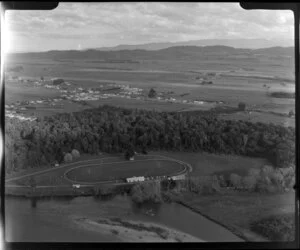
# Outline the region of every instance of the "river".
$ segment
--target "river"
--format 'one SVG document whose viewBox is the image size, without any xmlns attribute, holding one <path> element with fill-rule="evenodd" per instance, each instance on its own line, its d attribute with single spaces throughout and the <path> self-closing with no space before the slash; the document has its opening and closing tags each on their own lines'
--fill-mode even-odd
<svg viewBox="0 0 300 250">
<path fill-rule="evenodd" d="M 41 199 L 34 201 L 27 198 L 5 197 L 5 237 L 7 242 L 112 242 L 120 241 L 112 235 L 107 235 L 85 230 L 77 226 L 72 221 L 73 216 L 95 219 L 101 217 L 116 217 L 138 221 L 155 223 L 175 229 L 199 238 L 205 241 L 214 242 L 225 242 L 242 241 L 241 239 L 226 229 L 202 216 L 179 204 L 175 203 L 165 203 L 160 205 L 146 204 L 140 207 L 133 204 L 127 196 L 117 196 L 112 199 L 105 200 L 92 197 L 62 198 Z"/>
</svg>

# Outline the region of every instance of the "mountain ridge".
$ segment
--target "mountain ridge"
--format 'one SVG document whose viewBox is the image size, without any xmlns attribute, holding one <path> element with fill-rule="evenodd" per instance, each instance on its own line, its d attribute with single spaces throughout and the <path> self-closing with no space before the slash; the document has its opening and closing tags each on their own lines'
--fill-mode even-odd
<svg viewBox="0 0 300 250">
<path fill-rule="evenodd" d="M 251 56 L 260 55 L 294 57 L 294 47 L 279 47 L 279 46 L 267 48 L 255 49 L 238 49 L 233 47 L 220 45 L 215 46 L 176 46 L 158 50 L 144 50 L 140 49 L 130 50 L 106 51 L 100 51 L 95 49 L 83 50 L 62 50 L 64 51 L 55 50 L 44 52 L 9 53 L 8 57 L 15 57 L 22 56 L 58 59 L 97 59 L 101 58 L 105 60 L 108 59 L 117 60 L 146 59 L 174 59 L 186 57 L 216 56 L 245 55 Z"/>
<path fill-rule="evenodd" d="M 284 47 L 289 47 L 293 44 L 293 40 L 286 40 L 284 43 L 284 40 L 280 41 L 272 41 L 265 39 L 203 39 L 201 40 L 193 40 L 178 42 L 158 42 L 154 43 L 136 44 L 135 45 L 129 44 L 123 44 L 115 46 L 109 47 L 104 47 L 94 48 L 92 49 L 104 51 L 127 50 L 141 49 L 150 50 L 158 50 L 170 47 L 179 46 L 210 46 L 222 45 L 237 48 L 242 48 L 255 49 L 273 47 L 279 46 L 285 43 L 289 45 Z"/>
</svg>

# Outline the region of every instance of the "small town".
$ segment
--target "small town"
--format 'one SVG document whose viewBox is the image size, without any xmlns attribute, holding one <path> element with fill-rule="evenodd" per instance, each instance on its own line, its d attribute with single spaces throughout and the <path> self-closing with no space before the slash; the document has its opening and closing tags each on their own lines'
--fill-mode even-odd
<svg viewBox="0 0 300 250">
<path fill-rule="evenodd" d="M 60 96 L 56 98 L 41 98 L 37 100 L 23 101 L 18 101 L 12 104 L 5 105 L 5 116 L 9 118 L 14 118 L 22 120 L 32 121 L 38 118 L 24 112 L 24 111 L 37 109 L 37 105 L 46 105 L 53 108 L 61 107 L 60 101 L 67 100 L 74 102 L 91 101 L 97 101 L 102 99 L 115 98 L 121 98 L 152 101 L 174 103 L 193 105 L 203 105 L 208 102 L 197 100 L 176 99 L 170 96 L 170 92 L 166 93 L 162 92 L 155 93 L 150 97 L 148 93 L 150 92 L 140 88 L 132 87 L 128 85 L 123 85 L 111 83 L 105 85 L 101 84 L 95 88 L 74 87 L 70 82 L 65 81 L 62 79 L 52 79 L 48 80 L 42 79 L 25 79 L 21 77 L 8 77 L 8 80 L 16 82 L 19 84 L 29 84 L 30 87 L 43 87 L 49 89 L 59 90 Z M 214 103 L 223 104 L 222 100 Z M 188 95 L 186 93 L 180 96 Z"/>
</svg>

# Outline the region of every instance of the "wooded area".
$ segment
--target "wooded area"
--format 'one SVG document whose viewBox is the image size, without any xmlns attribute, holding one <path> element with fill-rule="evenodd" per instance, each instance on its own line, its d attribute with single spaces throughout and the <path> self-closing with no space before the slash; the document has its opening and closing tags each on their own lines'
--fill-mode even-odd
<svg viewBox="0 0 300 250">
<path fill-rule="evenodd" d="M 141 110 L 132 110 L 108 106 L 101 107 L 80 112 L 59 114 L 32 122 L 13 119 L 6 119 L 5 151 L 5 164 L 7 173 L 21 169 L 36 168 L 42 165 L 51 164 L 56 161 L 62 162 L 65 154 L 75 149 L 81 153 L 96 154 L 100 152 L 117 153 L 125 152 L 129 147 L 137 151 L 153 150 L 194 151 L 203 151 L 214 153 L 232 154 L 266 158 L 276 167 L 285 167 L 295 162 L 295 129 L 272 124 L 254 123 L 243 121 L 222 120 L 210 115 L 198 115 L 186 113 L 172 113 Z"/>
</svg>

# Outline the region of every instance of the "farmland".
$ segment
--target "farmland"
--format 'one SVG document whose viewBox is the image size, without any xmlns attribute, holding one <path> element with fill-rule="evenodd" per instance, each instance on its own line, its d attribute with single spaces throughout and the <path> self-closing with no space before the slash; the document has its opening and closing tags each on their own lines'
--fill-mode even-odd
<svg viewBox="0 0 300 250">
<path fill-rule="evenodd" d="M 175 50 L 178 55 L 177 59 L 173 60 L 172 48 L 162 50 L 161 55 L 155 51 L 149 52 L 137 51 L 120 51 L 118 57 L 112 52 L 108 52 L 90 57 L 89 51 L 78 54 L 63 52 L 52 55 L 43 53 L 35 55 L 27 54 L 13 55 L 9 58 L 7 68 L 22 66 L 23 70 L 16 72 L 7 72 L 6 104 L 11 103 L 15 100 L 26 100 L 36 98 L 40 92 L 42 97 L 56 98 L 63 95 L 71 95 L 71 90 L 79 94 L 84 90 L 88 91 L 103 86 L 122 86 L 129 89 L 125 94 L 118 91 L 104 91 L 100 90 L 100 94 L 108 94 L 105 98 L 93 98 L 87 101 L 87 105 L 59 100 L 52 109 L 38 107 L 35 112 L 29 111 L 35 116 L 50 115 L 60 111 L 59 105 L 66 107 L 73 105 L 74 110 L 66 108 L 66 112 L 76 111 L 105 104 L 131 108 L 139 108 L 162 111 L 207 110 L 224 105 L 236 108 L 239 102 L 246 102 L 247 110 L 252 111 L 256 110 L 268 113 L 267 115 L 251 115 L 235 113 L 224 119 L 246 119 L 251 121 L 270 122 L 294 127 L 294 117 L 288 117 L 288 113 L 295 110 L 295 99 L 277 98 L 270 93 L 283 92 L 294 93 L 293 60 L 284 54 L 276 57 L 263 54 L 259 55 L 251 54 L 246 55 L 239 51 L 225 54 L 214 52 L 199 55 L 195 48 L 186 47 Z M 64 93 L 58 89 L 45 89 L 45 84 L 51 85 L 52 78 L 61 78 L 70 84 L 65 89 Z M 153 99 L 146 98 L 151 87 L 159 94 Z M 142 89 L 137 95 L 130 94 L 131 89 Z M 201 84 L 204 78 L 214 84 L 207 85 Z M 35 81 L 41 83 L 38 87 L 33 87 Z M 31 83 L 24 84 L 25 80 L 30 79 Z M 286 119 L 290 119 L 286 124 L 282 121 Z M 196 55 L 188 54 L 195 50 Z M 40 82 L 41 77 L 45 80 Z M 285 117 L 280 116 L 283 113 Z"/>
</svg>

